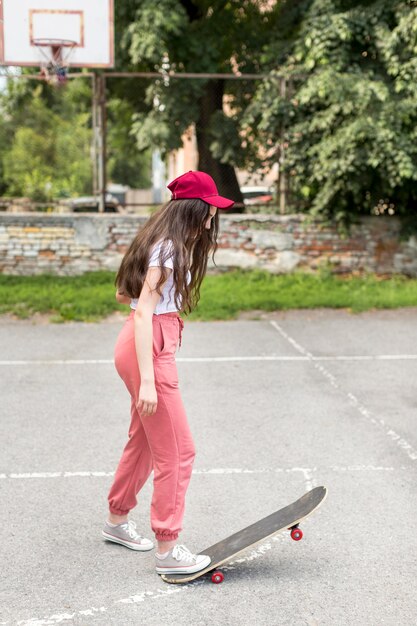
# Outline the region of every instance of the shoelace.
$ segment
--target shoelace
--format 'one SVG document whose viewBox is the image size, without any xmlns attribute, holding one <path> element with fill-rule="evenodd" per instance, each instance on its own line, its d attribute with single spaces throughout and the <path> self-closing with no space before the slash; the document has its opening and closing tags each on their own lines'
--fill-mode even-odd
<svg viewBox="0 0 417 626">
<path fill-rule="evenodd" d="M 187 562 L 195 562 L 196 558 L 196 555 L 192 554 L 188 548 L 187 549 L 185 545 L 179 544 L 174 547 L 172 554 L 173 558 L 174 558 L 179 561 L 183 560 Z"/>
<path fill-rule="evenodd" d="M 137 533 L 135 529 L 136 529 L 136 524 L 133 520 L 129 520 L 128 522 L 122 525 L 122 528 L 126 530 L 126 531 L 132 539 L 137 540 L 143 539 L 142 538 L 142 536 Z"/>
</svg>

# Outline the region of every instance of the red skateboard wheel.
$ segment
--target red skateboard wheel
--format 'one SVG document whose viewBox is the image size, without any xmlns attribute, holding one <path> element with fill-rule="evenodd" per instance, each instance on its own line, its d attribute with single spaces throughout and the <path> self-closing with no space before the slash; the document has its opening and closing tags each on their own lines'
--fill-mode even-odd
<svg viewBox="0 0 417 626">
<path fill-rule="evenodd" d="M 212 575 L 211 579 L 213 583 L 218 584 L 219 584 L 224 580 L 224 576 L 222 572 L 218 571 L 215 571 Z"/>
<path fill-rule="evenodd" d="M 301 540 L 303 536 L 303 532 L 297 527 L 296 527 L 291 530 L 291 538 L 296 541 L 297 541 Z"/>
</svg>

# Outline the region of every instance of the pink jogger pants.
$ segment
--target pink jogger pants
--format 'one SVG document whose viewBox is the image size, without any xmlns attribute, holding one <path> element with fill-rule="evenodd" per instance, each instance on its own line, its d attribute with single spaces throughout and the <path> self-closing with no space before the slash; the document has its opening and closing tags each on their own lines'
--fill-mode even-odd
<svg viewBox="0 0 417 626">
<path fill-rule="evenodd" d="M 177 313 L 153 314 L 153 357 L 155 384 L 157 395 L 157 408 L 153 415 L 141 416 L 136 408 L 140 386 L 140 377 L 134 339 L 134 310 L 131 311 L 118 337 L 115 348 L 115 365 L 131 396 L 131 419 L 128 435 L 129 439 L 123 451 L 108 498 L 110 512 L 117 515 L 126 515 L 137 503 L 137 496 L 153 469 L 154 473 L 151 509 L 151 526 L 157 540 L 176 540 L 182 528 L 186 491 L 190 480 L 195 453 L 194 445 L 180 393 L 175 355 L 179 340 L 180 346 L 183 320 Z"/>
</svg>

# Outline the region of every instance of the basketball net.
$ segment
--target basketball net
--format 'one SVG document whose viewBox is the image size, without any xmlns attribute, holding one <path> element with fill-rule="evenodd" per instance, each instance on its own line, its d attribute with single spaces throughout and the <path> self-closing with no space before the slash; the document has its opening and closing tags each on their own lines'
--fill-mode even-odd
<svg viewBox="0 0 417 626">
<path fill-rule="evenodd" d="M 37 49 L 39 53 L 41 70 L 40 74 L 45 81 L 52 84 L 63 85 L 67 82 L 67 75 L 71 56 L 75 46 L 77 45 L 75 41 L 70 40 L 50 39 L 34 39 L 33 44 Z"/>
</svg>

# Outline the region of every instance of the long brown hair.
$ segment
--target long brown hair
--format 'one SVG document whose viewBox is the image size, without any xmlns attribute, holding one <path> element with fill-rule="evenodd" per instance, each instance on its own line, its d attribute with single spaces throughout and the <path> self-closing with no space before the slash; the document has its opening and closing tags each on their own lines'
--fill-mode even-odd
<svg viewBox="0 0 417 626">
<path fill-rule="evenodd" d="M 157 292 L 162 295 L 161 287 L 168 275 L 167 268 L 163 267 L 163 262 L 173 251 L 173 263 L 174 301 L 177 309 L 188 314 L 196 307 L 200 298 L 200 286 L 206 273 L 209 254 L 211 250 L 214 263 L 214 254 L 218 246 L 217 241 L 219 226 L 219 209 L 212 219 L 210 229 L 205 228 L 205 223 L 210 215 L 210 205 L 199 199 L 178 199 L 167 202 L 149 218 L 133 240 L 123 258 L 115 280 L 118 292 L 134 299 L 139 297 L 146 276 L 151 248 L 159 241 L 172 241 L 172 248 L 162 245 L 159 260 L 161 267 L 161 277 L 156 286 Z M 191 282 L 187 284 L 187 271 L 191 271 Z M 178 299 L 179 294 L 182 298 L 182 306 Z"/>
</svg>

